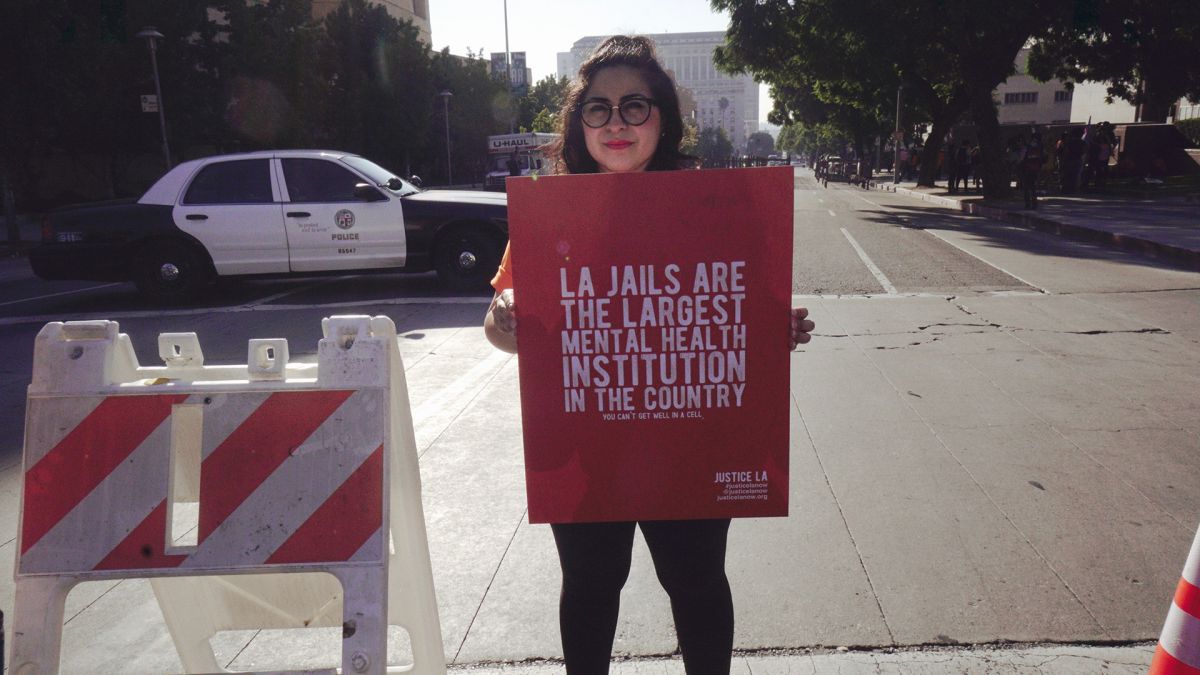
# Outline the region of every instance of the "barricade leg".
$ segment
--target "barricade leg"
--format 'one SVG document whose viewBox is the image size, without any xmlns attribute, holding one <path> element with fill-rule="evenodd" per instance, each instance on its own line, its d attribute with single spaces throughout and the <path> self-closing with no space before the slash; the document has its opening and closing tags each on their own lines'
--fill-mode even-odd
<svg viewBox="0 0 1200 675">
<path fill-rule="evenodd" d="M 65 599 L 76 581 L 60 577 L 23 577 L 16 580 L 14 609 L 12 621 L 13 633 L 12 655 L 9 672 L 15 675 L 37 675 L 58 673 L 59 666 Z"/>
<path fill-rule="evenodd" d="M 190 673 L 216 673 L 225 671 L 217 662 L 209 640 L 220 628 L 207 610 L 211 594 L 203 579 L 194 577 L 150 579 L 151 585 L 185 672 Z"/>
<path fill-rule="evenodd" d="M 387 570 L 385 566 L 341 569 L 336 574 L 342 586 L 344 596 L 343 613 L 342 670 L 343 675 L 356 674 L 382 674 L 387 672 L 387 630 L 388 626 L 387 607 Z"/>
<path fill-rule="evenodd" d="M 221 631 L 254 628 L 300 629 L 312 626 L 337 626 L 342 618 L 336 610 L 341 600 L 342 589 L 335 577 L 328 574 L 310 574 L 282 573 L 193 577 L 171 577 L 151 579 L 151 584 L 185 671 L 189 673 L 230 672 L 217 664 L 209 640 Z"/>
<path fill-rule="evenodd" d="M 391 457 L 390 474 L 391 488 L 390 497 L 391 528 L 395 550 L 389 560 L 389 623 L 402 625 L 409 633 L 415 674 L 441 675 L 446 672 L 444 652 L 421 496 L 420 470 L 404 369 L 397 351 L 391 369 L 393 399 L 390 414 L 391 433 L 395 447 Z"/>
</svg>

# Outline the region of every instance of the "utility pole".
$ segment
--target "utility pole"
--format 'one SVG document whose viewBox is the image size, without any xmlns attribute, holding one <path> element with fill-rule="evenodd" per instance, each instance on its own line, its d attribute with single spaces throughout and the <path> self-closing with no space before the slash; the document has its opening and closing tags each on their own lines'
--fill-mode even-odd
<svg viewBox="0 0 1200 675">
<path fill-rule="evenodd" d="M 449 117 L 449 100 L 452 94 L 449 90 L 444 90 L 438 94 L 444 101 L 445 130 L 447 165 L 447 187 L 453 185 L 452 177 L 451 154 Z"/>
<path fill-rule="evenodd" d="M 514 132 L 514 125 L 515 111 L 512 96 L 511 55 L 509 45 L 507 8 L 507 0 L 504 0 L 504 20 L 505 42 L 505 64 L 506 94 L 508 103 L 509 129 L 510 134 Z"/>
</svg>

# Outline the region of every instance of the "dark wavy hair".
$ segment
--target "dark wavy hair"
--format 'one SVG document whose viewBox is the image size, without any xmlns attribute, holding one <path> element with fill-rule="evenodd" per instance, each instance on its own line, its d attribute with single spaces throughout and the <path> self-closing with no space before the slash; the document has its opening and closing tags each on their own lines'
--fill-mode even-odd
<svg viewBox="0 0 1200 675">
<path fill-rule="evenodd" d="M 671 170 L 694 167 L 696 160 L 680 151 L 684 131 L 678 96 L 674 83 L 657 59 L 653 43 L 644 36 L 613 36 L 604 40 L 580 67 L 577 78 L 572 82 L 559 115 L 559 125 L 562 132 L 561 138 L 547 145 L 544 152 L 551 161 L 554 173 L 595 173 L 599 171 L 598 164 L 587 150 L 580 110 L 584 98 L 596 73 L 607 67 L 626 66 L 635 69 L 643 76 L 650 88 L 650 95 L 660 112 L 661 134 L 654 154 L 646 169 L 652 171 Z"/>
</svg>

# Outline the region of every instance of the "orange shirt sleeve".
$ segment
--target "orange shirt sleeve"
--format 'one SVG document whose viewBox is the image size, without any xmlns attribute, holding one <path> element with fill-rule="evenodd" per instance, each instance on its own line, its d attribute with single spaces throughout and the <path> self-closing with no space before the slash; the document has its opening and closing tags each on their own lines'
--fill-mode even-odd
<svg viewBox="0 0 1200 675">
<path fill-rule="evenodd" d="M 497 292 L 512 288 L 512 280 L 510 256 L 510 247 L 506 243 L 506 247 L 495 277 L 491 280 L 491 284 Z"/>
</svg>

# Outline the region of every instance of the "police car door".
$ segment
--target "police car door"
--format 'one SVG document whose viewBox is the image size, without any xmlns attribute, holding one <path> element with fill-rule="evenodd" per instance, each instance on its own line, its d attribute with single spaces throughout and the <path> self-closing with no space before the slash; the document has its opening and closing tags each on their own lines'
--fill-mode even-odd
<svg viewBox="0 0 1200 675">
<path fill-rule="evenodd" d="M 286 189 L 286 197 L 283 208 L 292 272 L 397 267 L 405 263 L 405 237 L 400 200 L 332 158 L 283 157 L 279 159 Z M 355 186 L 364 183 L 371 185 L 365 196 L 355 195 Z"/>
<path fill-rule="evenodd" d="M 272 187 L 271 168 L 269 157 L 210 162 L 201 168 L 192 178 L 173 214 L 175 226 L 199 240 L 207 250 L 219 275 L 287 272 L 287 243 L 277 197 Z"/>
</svg>

